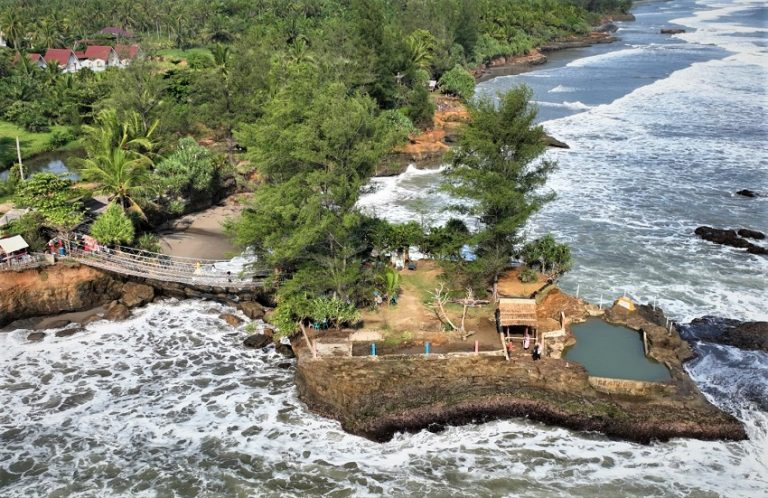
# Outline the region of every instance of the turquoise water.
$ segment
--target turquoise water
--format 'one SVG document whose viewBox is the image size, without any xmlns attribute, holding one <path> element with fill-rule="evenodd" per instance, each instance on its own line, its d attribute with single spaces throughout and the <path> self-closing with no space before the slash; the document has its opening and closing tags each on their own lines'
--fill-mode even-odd
<svg viewBox="0 0 768 498">
<path fill-rule="evenodd" d="M 590 375 L 604 377 L 646 381 L 663 381 L 671 379 L 667 368 L 645 356 L 641 334 L 633 330 L 623 327 L 609 324 L 599 319 L 591 319 L 584 323 L 575 325 L 572 329 L 577 341 L 575 346 L 568 349 L 565 356 L 567 360 L 577 362 L 583 365 Z"/>
</svg>

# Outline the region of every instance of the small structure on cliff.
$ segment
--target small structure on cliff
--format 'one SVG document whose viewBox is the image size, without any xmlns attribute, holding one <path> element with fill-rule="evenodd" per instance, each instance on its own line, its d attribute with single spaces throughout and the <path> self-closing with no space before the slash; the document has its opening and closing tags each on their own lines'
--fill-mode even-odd
<svg viewBox="0 0 768 498">
<path fill-rule="evenodd" d="M 506 344 L 516 339 L 520 339 L 528 343 L 526 347 L 530 344 L 535 344 L 538 340 L 538 323 L 536 299 L 509 298 L 499 298 L 497 302 L 495 313 L 495 318 L 497 330 L 506 349 Z"/>
<path fill-rule="evenodd" d="M 16 235 L 11 237 L 0 239 L 0 262 L 5 263 L 22 256 L 27 252 L 29 246 L 22 236 Z"/>
</svg>

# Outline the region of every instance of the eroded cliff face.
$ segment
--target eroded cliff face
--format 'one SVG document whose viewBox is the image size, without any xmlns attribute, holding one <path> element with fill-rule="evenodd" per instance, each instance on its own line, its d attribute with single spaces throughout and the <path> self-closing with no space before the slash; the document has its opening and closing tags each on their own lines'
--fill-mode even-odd
<svg viewBox="0 0 768 498">
<path fill-rule="evenodd" d="M 123 284 L 108 274 L 86 266 L 57 264 L 52 266 L 19 272 L 0 272 L 0 327 L 16 320 L 37 316 L 48 315 L 64 312 L 86 310 L 109 302 L 120 297 Z"/>
</svg>

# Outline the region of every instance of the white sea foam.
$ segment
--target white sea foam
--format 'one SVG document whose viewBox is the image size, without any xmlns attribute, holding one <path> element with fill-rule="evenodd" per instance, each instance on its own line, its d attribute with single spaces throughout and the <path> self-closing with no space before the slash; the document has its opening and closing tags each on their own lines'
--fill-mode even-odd
<svg viewBox="0 0 768 498">
<path fill-rule="evenodd" d="M 42 343 L 27 343 L 24 330 L 0 335 L 0 433 L 0 484 L 3 496 L 41 495 L 92 496 L 210 496 L 248 494 L 267 496 L 349 495 L 354 496 L 592 496 L 597 490 L 608 495 L 698 496 L 713 493 L 737 497 L 759 496 L 768 484 L 759 426 L 749 426 L 751 441 L 716 444 L 685 439 L 644 446 L 519 420 L 499 421 L 478 426 L 456 427 L 439 434 L 399 435 L 386 444 L 377 444 L 342 432 L 337 423 L 309 413 L 296 396 L 291 369 L 278 368 L 281 358 L 274 353 L 248 350 L 239 345 L 244 336 L 217 318 L 218 313 L 232 309 L 202 301 L 153 303 L 125 322 L 88 324 L 86 331 L 67 338 L 47 337 Z M 704 378 L 718 374 L 727 358 L 709 356 L 692 366 L 692 375 Z M 750 421 L 753 408 L 725 389 L 713 395 Z M 728 380 L 746 389 L 746 381 Z"/>
<path fill-rule="evenodd" d="M 548 91 L 548 93 L 568 93 L 573 92 L 578 90 L 576 88 L 562 85 L 559 85 L 555 87 Z"/>
<path fill-rule="evenodd" d="M 540 107 L 546 107 L 565 108 L 570 110 L 579 111 L 587 110 L 593 108 L 579 101 L 572 102 L 564 101 L 559 103 L 555 102 L 539 101 L 534 101 L 532 102 Z"/>
</svg>

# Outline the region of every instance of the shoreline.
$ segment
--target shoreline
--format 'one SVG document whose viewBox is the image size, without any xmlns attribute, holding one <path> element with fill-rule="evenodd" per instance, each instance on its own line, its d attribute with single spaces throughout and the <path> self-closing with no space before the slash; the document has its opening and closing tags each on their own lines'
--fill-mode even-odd
<svg viewBox="0 0 768 498">
<path fill-rule="evenodd" d="M 418 169 L 430 169 L 441 165 L 445 154 L 457 139 L 457 127 L 467 119 L 466 109 L 456 98 L 436 93 L 434 97 L 436 108 L 433 127 L 409 138 L 409 142 L 390 154 L 377 166 L 374 177 L 387 177 L 402 174 L 411 163 Z M 472 71 L 478 84 L 497 77 L 523 74 L 539 69 L 550 60 L 543 52 L 564 52 L 571 49 L 588 47 L 593 45 L 613 43 L 619 39 L 610 33 L 592 32 L 586 35 L 573 37 L 536 48 L 528 55 L 495 58 L 487 64 Z M 548 135 L 548 146 L 568 149 L 568 145 Z M 440 107 L 445 102 L 454 102 L 445 112 Z"/>
</svg>

